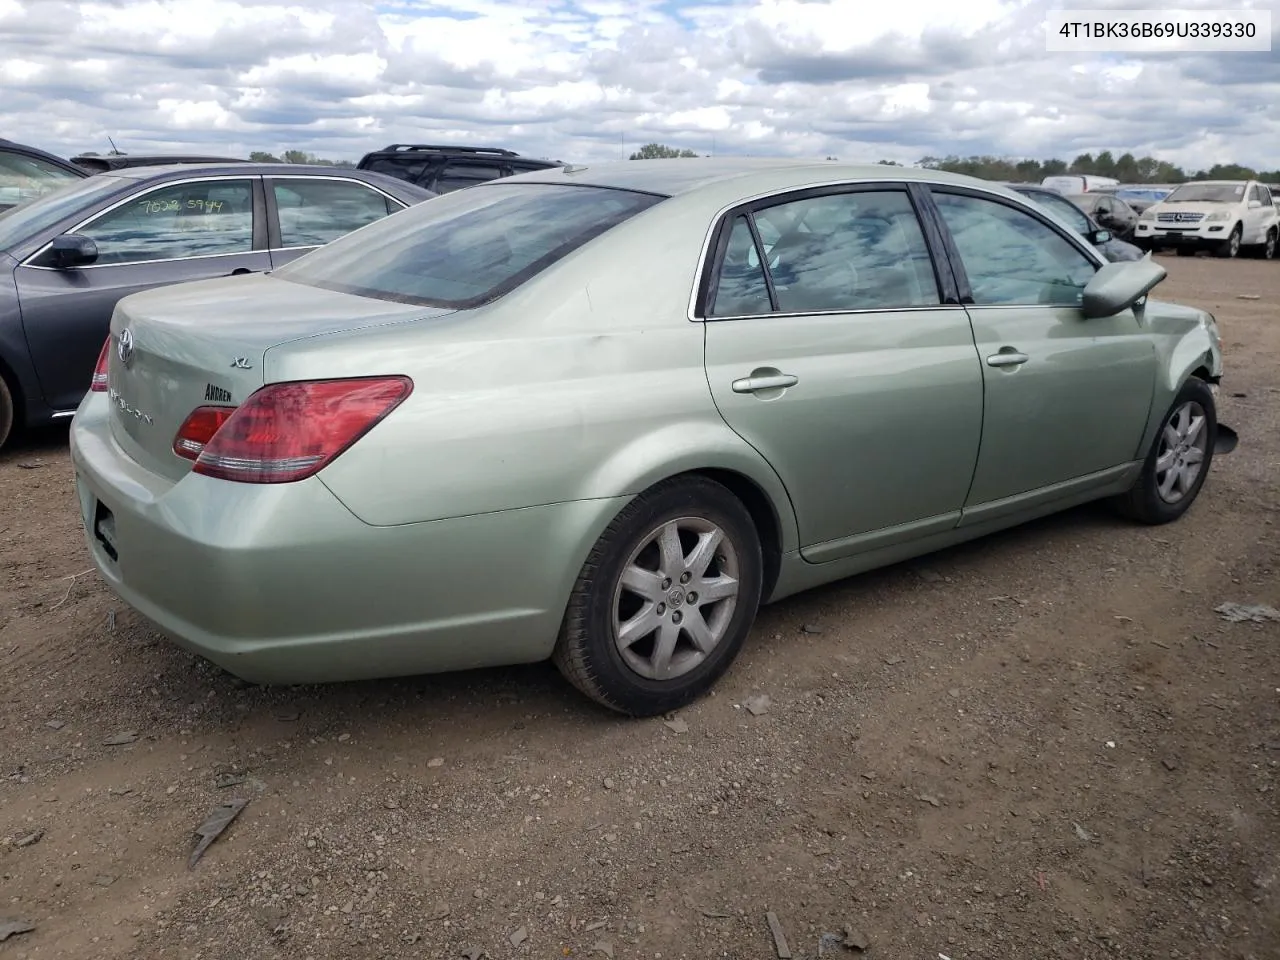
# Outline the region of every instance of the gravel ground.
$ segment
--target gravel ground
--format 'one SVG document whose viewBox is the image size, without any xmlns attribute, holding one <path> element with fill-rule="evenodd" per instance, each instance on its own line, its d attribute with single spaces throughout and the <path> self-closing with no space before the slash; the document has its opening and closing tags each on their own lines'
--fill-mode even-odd
<svg viewBox="0 0 1280 960">
<path fill-rule="evenodd" d="M 765 914 L 774 913 L 795 958 L 829 955 L 894 958 L 1280 958 L 1280 623 L 1225 623 L 1213 609 L 1227 600 L 1280 606 L 1276 526 L 1280 457 L 1280 263 L 1164 258 L 1171 274 L 1159 295 L 1213 309 L 1227 339 L 1221 417 L 1242 435 L 1238 451 L 1219 460 L 1199 502 L 1181 522 L 1154 530 L 1125 524 L 1100 507 L 1081 508 L 989 539 L 792 598 L 764 611 L 742 657 L 712 696 L 666 720 L 626 721 L 594 709 L 545 666 L 318 688 L 249 688 L 160 639 L 96 580 L 80 538 L 64 430 L 33 438 L 0 457 L 0 916 L 37 925 L 0 945 L 0 957 L 295 958 L 436 957 L 771 958 L 779 955 Z M 249 803 L 193 870 L 186 868 L 196 829 L 215 805 L 236 799 Z"/>
</svg>

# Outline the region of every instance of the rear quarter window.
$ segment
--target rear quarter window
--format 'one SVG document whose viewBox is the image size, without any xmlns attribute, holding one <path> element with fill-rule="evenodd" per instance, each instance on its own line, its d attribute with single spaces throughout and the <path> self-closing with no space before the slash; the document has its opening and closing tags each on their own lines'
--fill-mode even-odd
<svg viewBox="0 0 1280 960">
<path fill-rule="evenodd" d="M 563 185 L 490 183 L 448 194 L 410 208 L 308 254 L 273 273 L 278 278 L 355 295 L 406 303 L 463 309 L 490 302 L 524 283 L 577 248 L 663 199 L 655 195 L 583 185 Z"/>
</svg>

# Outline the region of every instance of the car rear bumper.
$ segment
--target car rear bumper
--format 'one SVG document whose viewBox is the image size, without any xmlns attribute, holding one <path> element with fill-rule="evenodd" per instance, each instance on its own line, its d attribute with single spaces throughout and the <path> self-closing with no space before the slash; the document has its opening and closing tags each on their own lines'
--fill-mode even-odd
<svg viewBox="0 0 1280 960">
<path fill-rule="evenodd" d="M 246 679 L 263 683 L 310 683 L 417 674 L 541 660 L 550 655 L 574 578 L 581 562 L 579 543 L 593 541 L 605 503 L 583 501 L 391 527 L 374 527 L 359 520 L 316 478 L 278 486 L 241 484 L 190 474 L 175 484 L 149 472 L 124 454 L 110 434 L 107 405 L 95 396 L 86 401 L 72 424 L 71 450 L 86 541 L 94 562 L 112 590 L 181 646 Z"/>
</svg>

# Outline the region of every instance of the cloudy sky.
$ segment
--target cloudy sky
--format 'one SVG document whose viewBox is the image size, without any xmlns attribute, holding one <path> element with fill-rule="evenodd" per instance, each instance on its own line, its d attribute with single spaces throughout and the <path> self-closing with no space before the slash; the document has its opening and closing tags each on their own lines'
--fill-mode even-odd
<svg viewBox="0 0 1280 960">
<path fill-rule="evenodd" d="M 296 4 L 274 0 L 0 0 L 0 135 L 63 153 L 108 149 L 107 135 L 126 153 L 181 148 L 232 154 L 298 148 L 336 159 L 351 159 L 391 141 L 456 142 L 506 146 L 531 155 L 581 161 L 614 158 L 654 140 L 704 153 L 815 156 L 913 162 L 925 155 L 988 153 L 1042 158 L 1109 149 L 1155 155 L 1192 168 L 1231 160 L 1272 169 L 1280 166 L 1280 41 L 1267 53 L 1105 55 L 1046 53 L 1043 18 L 1050 7 L 1132 9 L 1148 7 L 1274 9 L 1276 0 L 1120 0 L 537 0 L 310 0 Z"/>
</svg>

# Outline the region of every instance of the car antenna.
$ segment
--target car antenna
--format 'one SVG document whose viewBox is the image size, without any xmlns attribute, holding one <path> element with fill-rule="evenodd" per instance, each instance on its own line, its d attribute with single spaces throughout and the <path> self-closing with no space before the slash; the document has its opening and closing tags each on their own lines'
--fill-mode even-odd
<svg viewBox="0 0 1280 960">
<path fill-rule="evenodd" d="M 107 138 L 111 146 L 111 151 L 110 155 L 117 156 L 123 156 L 123 154 L 119 151 L 110 135 L 108 135 Z"/>
</svg>

